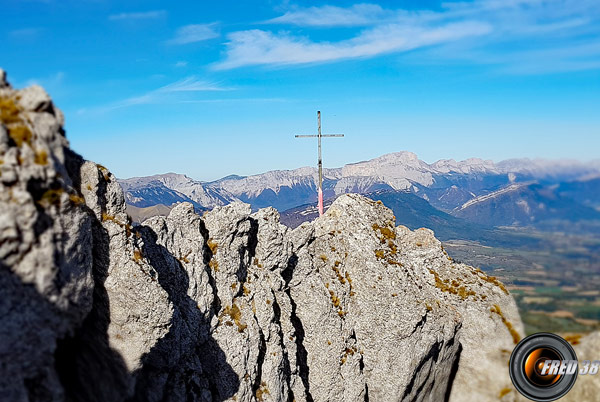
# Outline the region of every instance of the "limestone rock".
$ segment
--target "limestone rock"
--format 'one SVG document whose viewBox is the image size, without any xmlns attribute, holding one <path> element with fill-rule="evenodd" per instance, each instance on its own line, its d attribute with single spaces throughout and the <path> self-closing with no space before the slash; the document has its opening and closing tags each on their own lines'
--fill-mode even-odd
<svg viewBox="0 0 600 402">
<path fill-rule="evenodd" d="M 27 111 L 42 112 L 52 112 L 52 101 L 50 97 L 42 87 L 38 85 L 33 85 L 29 87 L 22 90 L 18 91 L 18 102 L 23 109 Z"/>
<path fill-rule="evenodd" d="M 462 319 L 461 352 L 452 387 L 450 401 L 472 401 L 495 400 L 512 387 L 507 367 L 511 352 L 524 334 L 523 326 L 514 300 L 504 286 L 496 278 L 488 276 L 480 270 L 452 260 L 430 230 L 420 229 L 412 232 L 405 228 L 399 228 L 404 234 L 402 238 L 403 249 L 408 250 L 408 259 L 422 266 L 429 275 L 429 282 L 439 292 L 435 302 L 454 307 Z"/>
<path fill-rule="evenodd" d="M 382 205 L 357 195 L 345 195 L 338 198 L 323 217 L 316 220 L 313 225 L 302 224 L 294 233 L 299 240 L 294 244 L 295 264 L 290 284 L 290 291 L 303 334 L 302 345 L 305 369 L 304 378 L 314 400 L 331 400 L 360 401 L 368 399 L 377 400 L 443 400 L 450 384 L 448 374 L 459 357 L 460 317 L 451 307 L 435 304 L 436 290 L 424 281 L 420 272 L 413 271 L 422 269 L 406 259 L 394 226 L 392 212 Z"/>
<path fill-rule="evenodd" d="M 510 350 L 523 331 L 514 302 L 499 282 L 474 268 L 451 261 L 429 229 L 413 231 L 395 225 L 393 213 L 381 204 L 357 195 L 340 196 L 323 217 L 292 230 L 280 224 L 278 211 L 268 208 L 252 213 L 249 205 L 237 202 L 218 207 L 200 217 L 189 202 L 176 205 L 166 217 L 154 217 L 135 227 L 126 212 L 124 192 L 108 169 L 72 153 L 62 130 L 63 116 L 39 86 L 16 92 L 3 83 L 0 87 L 2 114 L 0 133 L 0 283 L 4 292 L 0 302 L 0 394 L 5 400 L 142 401 L 232 400 L 241 401 L 367 401 L 487 400 L 500 391 L 492 387 L 484 388 L 488 373 L 505 381 L 505 350 Z M 477 349 L 490 359 L 485 372 L 475 370 Z"/>
<path fill-rule="evenodd" d="M 593 375 L 579 375 L 573 387 L 566 396 L 561 399 L 561 401 L 569 402 L 588 401 L 597 400 L 600 393 L 600 373 Z M 580 363 L 580 370 L 584 360 L 594 361 L 595 360 L 600 360 L 600 332 L 596 331 L 581 338 L 574 347 L 578 359 Z"/>
<path fill-rule="evenodd" d="M 0 68 L 0 89 L 9 87 L 9 85 L 6 79 L 6 71 Z"/>
<path fill-rule="evenodd" d="M 67 172 L 66 140 L 59 132 L 60 125 L 55 116 L 44 109 L 25 108 L 19 103 L 17 95 L 4 81 L 4 71 L 0 75 L 0 261 L 0 316 L 2 320 L 0 327 L 0 394 L 3 400 L 24 401 L 38 396 L 51 400 L 59 400 L 65 395 L 55 368 L 54 353 L 57 340 L 65 337 L 77 328 L 92 309 L 92 224 L 93 218 L 83 204 L 83 200 L 77 190 L 77 184 Z M 27 102 L 34 102 L 37 95 L 34 90 Z"/>
</svg>

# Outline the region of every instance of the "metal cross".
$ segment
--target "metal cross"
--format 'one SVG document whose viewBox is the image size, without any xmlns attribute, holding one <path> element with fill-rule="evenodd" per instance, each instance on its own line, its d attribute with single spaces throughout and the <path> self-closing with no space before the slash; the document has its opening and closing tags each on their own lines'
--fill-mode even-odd
<svg viewBox="0 0 600 402">
<path fill-rule="evenodd" d="M 321 134 L 321 112 L 317 110 L 318 124 L 318 135 L 295 135 L 296 138 L 311 138 L 318 137 L 318 172 L 319 176 L 318 191 L 318 201 L 319 215 L 322 216 L 323 214 L 323 203 L 322 180 L 322 166 L 321 143 L 321 137 L 344 137 L 344 134 Z"/>
</svg>

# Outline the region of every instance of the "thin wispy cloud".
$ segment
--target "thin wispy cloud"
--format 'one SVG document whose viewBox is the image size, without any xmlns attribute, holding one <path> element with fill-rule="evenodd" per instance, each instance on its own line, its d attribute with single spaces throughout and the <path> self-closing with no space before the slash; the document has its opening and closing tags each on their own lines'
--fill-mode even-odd
<svg viewBox="0 0 600 402">
<path fill-rule="evenodd" d="M 225 99 L 211 99 L 189 100 L 184 100 L 177 102 L 184 104 L 200 104 L 223 103 L 247 103 L 251 102 L 253 103 L 257 102 L 274 103 L 278 103 L 289 102 L 292 100 L 285 98 L 227 98 Z"/>
<path fill-rule="evenodd" d="M 439 66 L 441 61 L 451 64 L 470 65 L 486 65 L 489 72 L 495 75 L 531 75 L 563 73 L 600 69 L 600 44 L 565 45 L 535 49 L 515 49 L 505 53 L 491 52 L 484 48 L 473 48 L 469 45 L 465 46 L 451 46 L 434 49 L 411 55 L 403 60 L 405 64 Z"/>
<path fill-rule="evenodd" d="M 503 55 L 493 55 L 481 54 L 474 56 L 478 59 L 484 59 L 491 64 L 496 64 L 498 67 L 498 71 L 506 74 L 533 75 L 543 73 L 558 73 L 573 72 L 597 69 L 600 68 L 600 43 L 586 44 L 579 45 L 575 44 L 565 45 L 557 47 L 555 46 L 543 49 L 515 51 L 509 54 Z"/>
<path fill-rule="evenodd" d="M 66 75 L 63 71 L 59 71 L 55 73 L 45 77 L 37 78 L 31 78 L 26 81 L 22 85 L 18 83 L 15 83 L 15 86 L 22 86 L 26 87 L 34 85 L 39 85 L 45 88 L 50 90 L 54 90 L 63 85 Z"/>
<path fill-rule="evenodd" d="M 476 14 L 484 12 L 498 12 L 524 10 L 530 14 L 538 13 L 542 11 L 547 14 L 551 14 L 555 16 L 562 16 L 572 14 L 578 14 L 583 10 L 587 10 L 592 6 L 597 6 L 597 1 L 593 0 L 477 0 L 471 1 L 454 2 L 450 1 L 441 3 L 442 8 L 454 13 L 471 14 Z"/>
<path fill-rule="evenodd" d="M 200 92 L 208 92 L 231 91 L 235 88 L 226 87 L 215 81 L 203 80 L 195 76 L 190 76 L 161 87 L 143 94 L 114 102 L 108 105 L 90 109 L 81 109 L 79 114 L 90 112 L 103 113 L 118 109 L 139 105 L 175 103 L 185 103 L 199 101 L 188 97 L 192 94 Z"/>
<path fill-rule="evenodd" d="M 574 40 L 580 41 L 584 44 L 597 42 L 600 35 L 600 2 L 593 0 L 476 0 L 472 1 L 443 3 L 439 11 L 423 10 L 385 9 L 375 4 L 358 4 L 347 7 L 325 6 L 303 8 L 295 6 L 278 17 L 263 22 L 269 24 L 317 28 L 362 27 L 361 31 L 349 38 L 336 41 L 316 41 L 305 35 L 296 35 L 291 31 L 276 32 L 260 29 L 233 32 L 228 35 L 224 59 L 213 66 L 217 69 L 228 69 L 253 65 L 288 65 L 332 62 L 349 59 L 373 57 L 384 54 L 405 52 L 410 50 L 441 47 L 450 47 L 460 43 L 467 44 L 466 52 L 479 52 L 482 56 L 481 60 L 470 60 L 476 63 L 486 63 L 486 59 L 494 58 L 497 63 L 515 64 L 515 54 L 542 50 L 549 54 Z M 578 69 L 595 69 L 600 57 L 600 52 L 594 52 L 584 59 L 562 52 L 557 65 Z M 437 52 L 445 57 L 461 59 L 462 55 L 449 52 Z M 532 71 L 535 60 L 526 70 Z"/>
<path fill-rule="evenodd" d="M 193 99 L 189 100 L 183 99 L 176 100 L 176 99 L 161 103 L 180 104 L 219 104 L 240 103 L 244 104 L 251 103 L 280 103 L 291 102 L 291 100 L 287 98 L 276 97 L 272 98 L 223 98 L 201 99 Z M 156 98 L 155 98 L 150 95 L 143 95 L 138 97 L 132 97 L 116 103 L 107 106 L 95 108 L 81 108 L 76 111 L 77 115 L 94 114 L 101 114 L 115 110 L 140 105 L 155 104 L 159 103 Z"/>
<path fill-rule="evenodd" d="M 201 80 L 194 76 L 191 76 L 175 82 L 162 87 L 153 92 L 188 92 L 211 91 L 227 91 L 233 88 L 224 87 L 216 82 Z"/>
<path fill-rule="evenodd" d="M 516 74 L 544 74 L 572 72 L 598 69 L 600 65 L 600 48 L 598 40 L 600 36 L 600 2 L 588 0 L 481 0 L 473 3 L 466 2 L 445 4 L 448 14 L 456 18 L 475 18 L 488 21 L 494 28 L 493 34 L 487 37 L 485 41 L 476 44 L 462 54 L 457 53 L 449 54 L 448 58 L 470 57 L 473 63 L 494 65 L 495 70 L 501 73 Z"/>
<path fill-rule="evenodd" d="M 229 39 L 226 60 L 216 65 L 216 69 L 227 69 L 250 65 L 272 64 L 277 65 L 314 63 L 321 62 L 328 62 L 346 59 L 370 57 L 387 53 L 406 51 L 421 47 L 472 36 L 484 35 L 490 31 L 490 27 L 484 23 L 472 22 L 460 22 L 430 29 L 390 24 L 364 31 L 354 38 L 338 42 L 314 42 L 304 37 L 296 37 L 285 34 L 274 34 L 270 32 L 261 30 L 253 30 L 237 32 L 229 35 Z"/>
<path fill-rule="evenodd" d="M 9 34 L 12 37 L 18 39 L 31 39 L 37 37 L 38 35 L 42 30 L 41 28 L 33 27 L 26 27 L 28 28 L 23 28 L 15 30 L 10 31 Z"/>
<path fill-rule="evenodd" d="M 116 14 L 111 15 L 107 18 L 112 21 L 137 20 L 145 20 L 161 18 L 167 15 L 166 10 L 152 10 L 154 11 L 138 12 L 127 12 Z"/>
<path fill-rule="evenodd" d="M 513 32 L 525 35 L 536 35 L 550 33 L 554 33 L 560 31 L 565 31 L 580 27 L 584 27 L 590 23 L 590 18 L 574 18 L 572 19 L 563 20 L 556 22 L 544 23 L 532 25 L 527 25 L 516 27 Z"/>
<path fill-rule="evenodd" d="M 175 37 L 165 42 L 168 44 L 175 45 L 181 45 L 203 41 L 221 36 L 220 35 L 217 30 L 217 23 L 211 23 L 209 24 L 194 24 L 183 26 L 176 31 Z"/>
<path fill-rule="evenodd" d="M 288 11 L 284 15 L 265 21 L 265 23 L 278 24 L 288 24 L 304 26 L 330 26 L 359 26 L 370 25 L 388 17 L 389 13 L 376 4 L 358 4 L 347 8 L 326 5 L 321 7 L 313 7 Z"/>
</svg>

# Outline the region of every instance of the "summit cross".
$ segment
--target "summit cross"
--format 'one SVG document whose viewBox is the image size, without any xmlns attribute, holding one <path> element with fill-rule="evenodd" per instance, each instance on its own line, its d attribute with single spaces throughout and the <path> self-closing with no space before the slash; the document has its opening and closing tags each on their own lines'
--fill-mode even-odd
<svg viewBox="0 0 600 402">
<path fill-rule="evenodd" d="M 318 126 L 318 134 L 314 135 L 295 135 L 296 138 L 311 138 L 318 137 L 318 173 L 319 177 L 318 190 L 318 202 L 319 216 L 323 216 L 323 202 L 322 179 L 322 161 L 321 142 L 321 138 L 326 137 L 344 137 L 344 134 L 321 134 L 321 112 L 317 110 Z"/>
</svg>

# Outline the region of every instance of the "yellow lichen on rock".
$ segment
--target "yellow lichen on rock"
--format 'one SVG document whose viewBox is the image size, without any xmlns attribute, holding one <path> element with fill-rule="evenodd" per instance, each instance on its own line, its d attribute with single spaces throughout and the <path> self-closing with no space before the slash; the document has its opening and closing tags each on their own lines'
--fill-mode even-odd
<svg viewBox="0 0 600 402">
<path fill-rule="evenodd" d="M 507 328 L 511 335 L 513 339 L 514 344 L 518 344 L 518 343 L 521 339 L 520 335 L 519 334 L 514 328 L 511 322 L 507 320 L 498 304 L 494 304 L 490 309 L 491 312 L 497 314 L 501 319 L 504 324 Z"/>
</svg>

